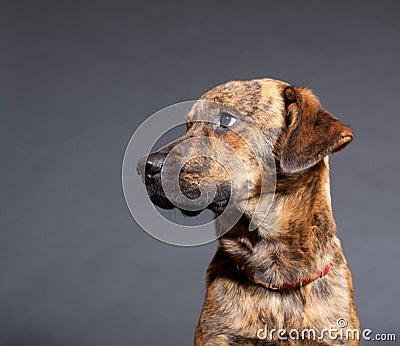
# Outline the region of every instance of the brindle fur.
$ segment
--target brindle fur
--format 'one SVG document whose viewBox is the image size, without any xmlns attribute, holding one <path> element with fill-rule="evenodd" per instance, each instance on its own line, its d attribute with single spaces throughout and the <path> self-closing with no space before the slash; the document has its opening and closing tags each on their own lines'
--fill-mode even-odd
<svg viewBox="0 0 400 346">
<path fill-rule="evenodd" d="M 358 340 L 329 340 L 326 334 L 324 340 L 286 341 L 278 340 L 276 333 L 273 340 L 258 340 L 257 331 L 267 325 L 269 329 L 301 330 L 312 327 L 318 333 L 327 328 L 336 328 L 338 318 L 347 319 L 349 329 L 360 329 L 354 300 L 351 274 L 336 234 L 336 227 L 331 208 L 329 176 L 328 154 L 342 149 L 354 138 L 350 128 L 322 109 L 316 96 L 309 89 L 295 88 L 283 82 L 268 79 L 246 81 L 234 81 L 216 87 L 204 94 L 200 100 L 216 101 L 236 109 L 261 129 L 266 138 L 254 138 L 254 142 L 247 144 L 231 130 L 220 133 L 206 124 L 197 121 L 205 118 L 200 104 L 194 106 L 188 117 L 188 130 L 184 137 L 160 150 L 166 152 L 183 139 L 198 136 L 217 137 L 232 146 L 245 164 L 251 185 L 251 194 L 248 205 L 240 221 L 228 232 L 219 239 L 218 249 L 207 271 L 205 300 L 196 330 L 194 345 L 360 345 Z M 250 147 L 263 150 L 264 144 L 272 146 L 277 169 L 277 176 L 275 196 L 267 216 L 257 230 L 249 232 L 249 222 L 260 195 L 260 172 Z M 200 180 L 207 176 L 216 181 L 220 201 L 227 198 L 229 187 L 229 176 L 227 171 L 215 161 L 197 158 L 187 163 L 180 176 L 181 188 L 187 196 L 197 197 Z M 299 282 L 314 276 L 330 263 L 333 267 L 328 274 L 304 286 L 289 289 L 271 290 L 251 280 L 243 273 L 250 270 L 256 280 L 277 286 L 287 283 Z M 157 204 L 166 206 L 161 188 L 152 186 L 151 198 Z M 193 148 L 193 153 L 213 156 L 213 146 L 205 148 Z M 250 130 L 244 120 L 238 129 L 239 134 Z M 223 209 L 214 206 L 214 210 L 217 216 Z"/>
</svg>

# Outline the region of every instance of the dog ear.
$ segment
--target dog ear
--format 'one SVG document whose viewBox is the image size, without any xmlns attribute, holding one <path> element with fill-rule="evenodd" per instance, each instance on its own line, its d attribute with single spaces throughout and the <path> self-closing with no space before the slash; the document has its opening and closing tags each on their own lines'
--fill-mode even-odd
<svg viewBox="0 0 400 346">
<path fill-rule="evenodd" d="M 281 168 L 284 173 L 296 173 L 311 167 L 317 163 L 330 153 L 334 153 L 340 151 L 353 140 L 353 134 L 349 126 L 344 124 L 328 112 L 321 108 L 318 98 L 309 90 L 300 88 L 286 87 L 284 91 L 284 95 L 287 112 L 287 133 L 282 145 L 280 157 L 280 164 Z"/>
</svg>

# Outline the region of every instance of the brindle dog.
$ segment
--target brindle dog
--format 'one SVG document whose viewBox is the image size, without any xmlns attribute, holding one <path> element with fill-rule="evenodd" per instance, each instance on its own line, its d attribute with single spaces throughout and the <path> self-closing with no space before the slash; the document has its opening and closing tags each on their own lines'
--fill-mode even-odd
<svg viewBox="0 0 400 346">
<path fill-rule="evenodd" d="M 338 238 L 331 207 L 328 154 L 342 150 L 353 138 L 352 130 L 322 108 L 316 96 L 308 89 L 294 87 L 286 83 L 270 79 L 234 81 L 216 87 L 205 93 L 200 100 L 220 103 L 239 111 L 240 116 L 217 108 L 207 115 L 198 104 L 188 114 L 186 135 L 176 141 L 165 146 L 147 158 L 145 170 L 145 181 L 150 198 L 157 206 L 170 209 L 174 205 L 166 198 L 160 183 L 160 174 L 166 155 L 179 143 L 186 139 L 202 136 L 217 138 L 233 148 L 246 167 L 247 178 L 238 173 L 232 177 L 222 165 L 198 154 L 212 157 L 216 150 L 211 142 L 207 147 L 192 147 L 194 159 L 186 163 L 180 172 L 179 181 L 182 192 L 191 199 L 199 196 L 199 182 L 207 176 L 216 182 L 218 192 L 209 207 L 217 216 L 224 211 L 230 196 L 231 178 L 238 185 L 245 178 L 251 185 L 246 207 L 240 220 L 220 238 L 217 252 L 208 269 L 206 281 L 207 290 L 193 345 L 360 345 L 355 330 L 359 330 L 359 322 L 353 296 L 352 278 Z M 271 147 L 276 166 L 276 189 L 272 204 L 263 221 L 255 231 L 249 232 L 249 223 L 260 196 L 260 170 L 253 153 L 254 148 L 262 152 L 264 147 Z M 263 132 L 264 138 L 247 135 L 254 124 Z M 339 327 L 337 322 L 340 318 L 348 325 Z M 247 143 L 240 134 L 246 134 L 252 143 Z M 327 332 L 330 328 L 340 332 Z"/>
</svg>

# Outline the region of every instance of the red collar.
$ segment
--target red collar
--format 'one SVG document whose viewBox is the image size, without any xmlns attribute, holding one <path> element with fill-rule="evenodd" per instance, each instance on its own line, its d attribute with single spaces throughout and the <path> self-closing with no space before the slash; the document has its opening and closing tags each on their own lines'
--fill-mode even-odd
<svg viewBox="0 0 400 346">
<path fill-rule="evenodd" d="M 237 266 L 238 270 L 243 270 L 244 274 L 248 277 L 247 278 L 255 283 L 260 285 L 268 289 L 274 290 L 287 289 L 291 289 L 304 286 L 311 283 L 316 280 L 326 275 L 330 272 L 332 266 L 330 262 L 328 265 L 324 268 L 324 270 L 319 272 L 318 274 L 314 276 L 301 281 L 290 283 L 283 283 L 282 285 L 276 286 L 270 283 L 269 283 L 256 279 L 252 273 L 246 269 L 240 269 L 240 268 L 237 262 Z"/>
</svg>

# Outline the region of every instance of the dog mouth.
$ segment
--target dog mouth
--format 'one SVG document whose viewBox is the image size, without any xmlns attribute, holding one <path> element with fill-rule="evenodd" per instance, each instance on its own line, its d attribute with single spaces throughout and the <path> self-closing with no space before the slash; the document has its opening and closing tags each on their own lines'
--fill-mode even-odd
<svg viewBox="0 0 400 346">
<path fill-rule="evenodd" d="M 207 207 L 210 209 L 215 212 L 220 213 L 224 211 L 228 204 L 230 197 L 219 200 L 214 199 L 211 204 Z"/>
<path fill-rule="evenodd" d="M 180 210 L 184 215 L 192 217 L 200 214 L 203 209 L 199 210 L 189 210 L 182 207 L 177 207 L 166 197 L 159 194 L 149 195 L 150 199 L 154 205 L 164 209 L 171 209 L 176 208 Z M 217 213 L 222 213 L 226 208 L 229 202 L 229 198 L 218 200 L 215 199 L 205 208 Z"/>
<path fill-rule="evenodd" d="M 189 216 L 196 216 L 204 209 L 196 210 L 185 209 L 184 206 L 178 207 L 171 202 L 167 197 L 164 192 L 162 188 L 158 183 L 153 180 L 152 182 L 146 181 L 145 183 L 148 195 L 152 203 L 158 207 L 165 209 L 172 209 L 176 208 L 180 210 L 184 215 Z M 220 213 L 224 211 L 228 204 L 230 199 L 230 190 L 229 193 L 226 189 L 222 189 L 218 188 L 217 192 L 215 197 L 209 205 L 205 208 L 217 213 Z M 199 195 L 198 191 L 191 191 L 191 193 L 187 193 L 183 192 L 190 199 L 196 199 Z"/>
</svg>

